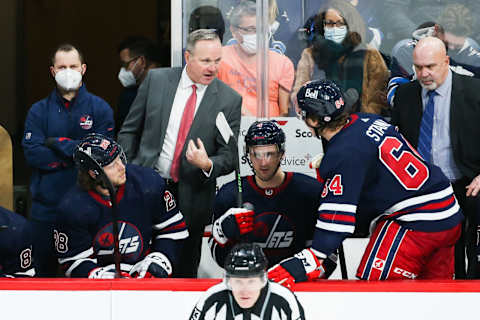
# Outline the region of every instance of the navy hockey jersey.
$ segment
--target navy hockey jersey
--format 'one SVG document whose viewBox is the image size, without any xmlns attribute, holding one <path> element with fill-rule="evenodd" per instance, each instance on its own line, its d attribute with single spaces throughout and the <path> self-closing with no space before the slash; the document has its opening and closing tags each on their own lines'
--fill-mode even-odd
<svg viewBox="0 0 480 320">
<path fill-rule="evenodd" d="M 328 255 L 334 251 L 346 237 L 354 232 L 355 224 L 361 227 L 371 224 L 375 219 L 387 219 L 394 220 L 405 227 L 426 232 L 435 232 L 449 229 L 460 223 L 463 217 L 449 181 L 438 167 L 424 161 L 396 129 L 376 115 L 358 113 L 351 115 L 349 123 L 329 141 L 318 174 L 325 180 L 313 244 L 313 248 L 323 254 Z"/>
<path fill-rule="evenodd" d="M 313 234 L 317 213 L 322 185 L 315 179 L 300 173 L 287 172 L 284 181 L 278 188 L 261 189 L 255 182 L 254 176 L 242 177 L 242 194 L 244 203 L 252 203 L 255 214 L 254 230 L 245 237 L 247 241 L 256 243 L 261 246 L 269 262 L 269 266 L 273 266 L 280 261 L 310 246 Z M 227 184 L 220 189 L 215 199 L 213 221 L 219 218 L 230 208 L 237 207 L 237 196 L 238 190 L 236 180 Z M 212 235 L 209 240 L 212 255 L 219 265 L 223 266 L 226 256 L 236 242 L 230 241 L 223 246 L 216 242 Z"/>
<path fill-rule="evenodd" d="M 182 239 L 188 238 L 188 231 L 183 217 L 171 193 L 165 189 L 165 182 L 154 170 L 134 165 L 126 165 L 127 182 L 117 190 L 119 245 L 122 263 L 132 265 L 141 260 L 149 253 L 153 251 L 161 252 L 167 256 L 174 267 L 176 263 L 177 256 L 182 244 Z M 60 204 L 59 208 L 59 219 L 55 233 L 55 245 L 60 264 L 65 270 L 66 276 L 75 277 L 87 277 L 90 271 L 99 266 L 105 266 L 113 263 L 112 257 L 114 240 L 113 235 L 111 205 L 109 201 L 93 191 L 86 192 L 78 186 L 70 190 Z"/>
<path fill-rule="evenodd" d="M 11 276 L 15 277 L 34 276 L 35 274 L 32 251 L 31 228 L 30 222 L 20 215 L 10 211 L 0 206 L 0 276 Z"/>
</svg>

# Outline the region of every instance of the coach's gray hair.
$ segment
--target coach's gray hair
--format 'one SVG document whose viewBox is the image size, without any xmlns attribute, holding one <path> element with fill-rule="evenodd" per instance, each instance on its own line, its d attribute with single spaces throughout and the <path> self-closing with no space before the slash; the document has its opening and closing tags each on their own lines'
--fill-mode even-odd
<svg viewBox="0 0 480 320">
<path fill-rule="evenodd" d="M 238 6 L 233 9 L 229 16 L 229 20 L 231 25 L 236 26 L 234 27 L 239 26 L 239 25 L 241 21 L 240 20 L 245 16 L 256 16 L 256 6 L 255 2 L 249 1 L 244 1 L 246 2 L 241 2 Z"/>
<path fill-rule="evenodd" d="M 187 51 L 191 52 L 192 53 L 194 49 L 197 42 L 203 40 L 216 40 L 220 41 L 220 39 L 215 29 L 197 29 L 189 34 L 187 38 L 186 52 Z"/>
</svg>

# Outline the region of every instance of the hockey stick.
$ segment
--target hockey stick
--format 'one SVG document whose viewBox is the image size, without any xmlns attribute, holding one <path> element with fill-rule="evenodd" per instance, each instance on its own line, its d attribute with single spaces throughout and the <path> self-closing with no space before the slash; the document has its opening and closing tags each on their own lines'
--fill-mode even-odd
<svg viewBox="0 0 480 320">
<path fill-rule="evenodd" d="M 116 200 L 116 192 L 114 187 L 110 180 L 107 176 L 100 164 L 91 157 L 86 150 L 79 148 L 80 152 L 77 161 L 81 162 L 88 162 L 89 167 L 93 170 L 96 175 L 96 179 L 102 182 L 102 187 L 105 187 L 109 191 L 111 208 L 112 208 L 112 231 L 114 239 L 113 255 L 113 259 L 115 267 L 115 278 L 121 278 L 121 269 L 120 265 L 121 261 L 121 257 L 119 249 L 119 241 L 118 218 L 118 206 Z"/>
<path fill-rule="evenodd" d="M 339 257 L 339 261 L 342 279 L 344 280 L 348 280 L 348 276 L 347 272 L 345 256 L 344 251 L 343 243 L 341 243 L 338 249 Z"/>
<path fill-rule="evenodd" d="M 227 121 L 223 112 L 219 112 L 216 119 L 216 126 L 225 142 L 228 146 L 231 136 L 235 144 L 235 147 L 238 151 L 238 141 L 230 127 Z M 235 178 L 237 181 L 237 207 L 241 209 L 243 205 L 242 188 L 242 184 L 240 172 L 240 167 L 239 163 L 240 157 L 237 151 L 237 160 L 235 166 Z"/>
</svg>

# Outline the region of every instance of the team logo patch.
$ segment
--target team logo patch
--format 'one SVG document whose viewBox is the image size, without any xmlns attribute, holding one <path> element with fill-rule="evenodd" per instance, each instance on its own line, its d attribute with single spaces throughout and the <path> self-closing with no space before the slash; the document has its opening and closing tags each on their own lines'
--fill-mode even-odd
<svg viewBox="0 0 480 320">
<path fill-rule="evenodd" d="M 376 257 L 373 263 L 373 268 L 383 271 L 385 264 L 385 260 L 381 259 Z"/>
<path fill-rule="evenodd" d="M 122 261 L 126 263 L 136 263 L 140 258 L 143 251 L 143 236 L 135 225 L 124 221 L 118 221 L 119 239 L 119 250 L 122 257 Z M 112 223 L 108 223 L 98 231 L 94 238 L 93 245 L 94 250 L 97 255 L 100 265 L 111 263 L 114 244 L 113 227 Z"/>
<path fill-rule="evenodd" d="M 30 140 L 32 135 L 32 133 L 30 132 L 26 132 L 25 136 L 25 140 Z"/>
<path fill-rule="evenodd" d="M 79 123 L 82 128 L 82 129 L 87 130 L 91 129 L 93 125 L 93 118 L 89 115 L 85 115 L 81 117 L 80 116 L 80 121 Z"/>
<path fill-rule="evenodd" d="M 265 212 L 255 216 L 253 235 L 253 241 L 263 248 L 266 253 L 268 252 L 270 262 L 273 264 L 277 263 L 283 257 L 292 255 L 295 253 L 294 242 L 294 238 L 296 233 L 295 226 L 287 216 L 278 212 Z"/>
</svg>

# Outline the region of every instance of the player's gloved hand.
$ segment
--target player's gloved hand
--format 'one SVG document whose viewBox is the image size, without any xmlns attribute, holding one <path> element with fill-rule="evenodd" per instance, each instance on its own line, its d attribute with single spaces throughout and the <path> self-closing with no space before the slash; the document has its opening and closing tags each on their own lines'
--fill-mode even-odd
<svg viewBox="0 0 480 320">
<path fill-rule="evenodd" d="M 278 264 L 269 269 L 268 274 L 269 279 L 290 288 L 292 287 L 294 283 L 308 281 L 319 278 L 328 278 L 335 269 L 336 265 L 336 256 L 332 255 L 326 259 L 319 259 L 312 250 L 307 248 L 296 254 L 293 257 L 285 259 Z"/>
<path fill-rule="evenodd" d="M 98 267 L 91 270 L 88 276 L 89 279 L 114 279 L 115 277 L 115 264 L 111 264 L 103 267 Z M 123 278 L 131 278 L 128 272 L 132 267 L 130 264 L 125 264 L 123 263 L 119 265 L 121 270 L 120 275 Z"/>
<path fill-rule="evenodd" d="M 172 274 L 172 267 L 170 262 L 168 258 L 163 254 L 159 252 L 153 252 L 148 254 L 144 259 L 138 262 L 134 265 L 130 271 L 130 275 L 135 278 L 148 278 L 152 277 L 159 278 L 166 278 Z"/>
<path fill-rule="evenodd" d="M 216 220 L 214 222 L 212 230 L 212 234 L 214 238 L 218 243 L 222 245 L 226 244 L 230 240 L 234 240 L 239 239 L 241 235 L 247 234 L 253 230 L 254 222 L 254 211 L 249 209 L 243 208 L 230 208 L 228 211 Z"/>
<path fill-rule="evenodd" d="M 309 164 L 310 169 L 315 169 L 319 168 L 322 160 L 324 156 L 324 153 L 320 153 L 320 154 L 315 155 L 312 159 Z"/>
</svg>

